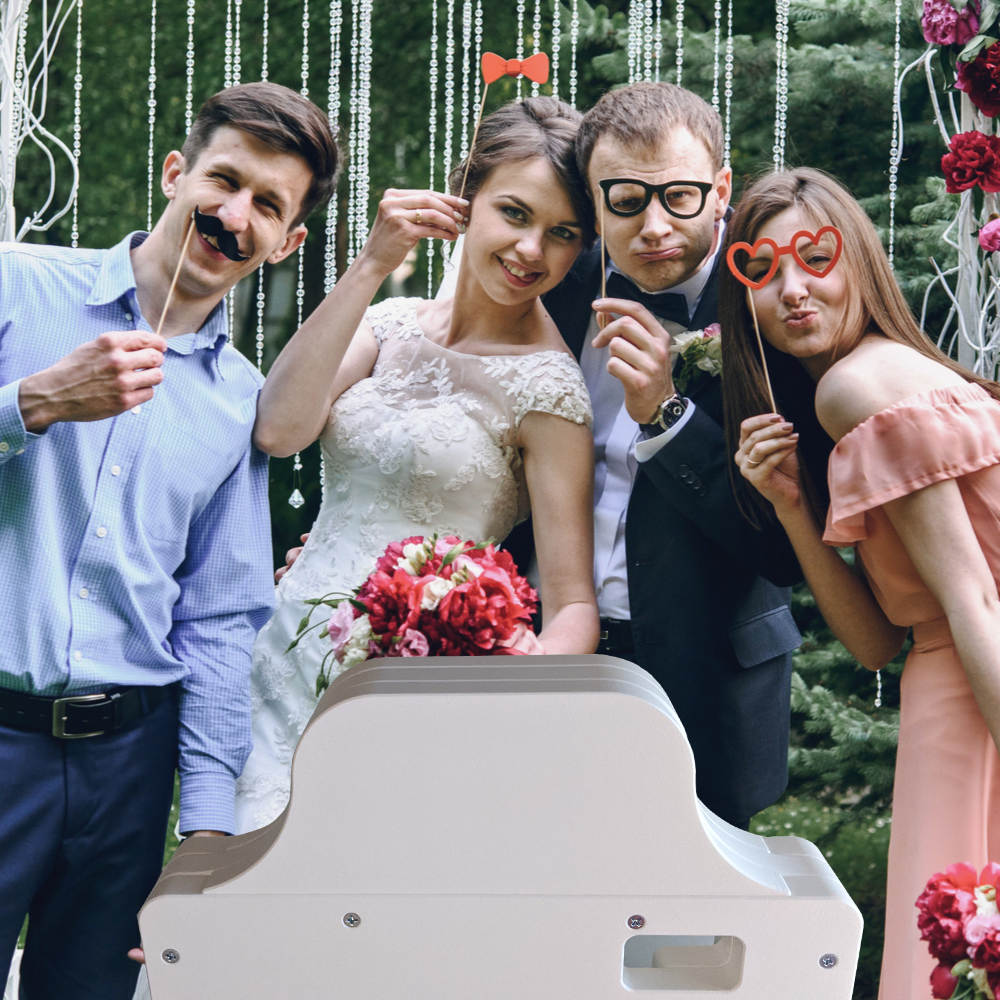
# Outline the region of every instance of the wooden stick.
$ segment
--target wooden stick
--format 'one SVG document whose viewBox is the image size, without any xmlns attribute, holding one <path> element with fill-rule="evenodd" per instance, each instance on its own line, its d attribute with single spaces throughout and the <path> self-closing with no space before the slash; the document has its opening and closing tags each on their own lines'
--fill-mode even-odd
<svg viewBox="0 0 1000 1000">
<path fill-rule="evenodd" d="M 476 142 L 485 107 L 488 89 L 489 84 L 485 84 L 481 104 L 479 110 L 474 133 L 467 157 L 465 170 L 462 183 L 459 197 L 463 199 L 467 179 Z"/>
<path fill-rule="evenodd" d="M 761 358 L 770 403 L 772 408 L 772 412 L 778 413 L 771 385 L 760 331 L 757 318 L 752 290 L 748 290 L 748 295 Z"/>
<path fill-rule="evenodd" d="M 182 246 L 180 256 L 168 292 L 155 333 L 159 336 L 163 326 L 168 309 L 171 303 L 176 284 L 178 280 L 180 271 L 185 258 L 189 243 L 195 228 L 194 219 L 194 214 L 192 213 L 185 239 Z"/>
<path fill-rule="evenodd" d="M 600 236 L 601 246 L 601 298 L 607 298 L 606 285 L 606 262 L 604 209 L 603 190 L 601 188 L 601 197 L 599 201 L 600 209 L 599 207 L 601 232 Z M 599 322 L 599 328 L 603 329 L 603 325 Z"/>
</svg>

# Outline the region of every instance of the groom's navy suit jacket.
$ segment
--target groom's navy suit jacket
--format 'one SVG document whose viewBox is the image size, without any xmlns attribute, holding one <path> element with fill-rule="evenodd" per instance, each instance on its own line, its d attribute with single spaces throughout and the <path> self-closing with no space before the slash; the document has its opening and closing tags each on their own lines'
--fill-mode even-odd
<svg viewBox="0 0 1000 1000">
<path fill-rule="evenodd" d="M 629 598 L 636 662 L 654 676 L 667 692 L 683 723 L 695 755 L 698 796 L 711 810 L 738 824 L 775 801 L 786 787 L 790 707 L 791 652 L 801 641 L 790 611 L 790 586 L 802 577 L 792 549 L 780 526 L 758 532 L 740 513 L 728 478 L 730 457 L 723 432 L 721 378 L 707 375 L 694 381 L 686 394 L 697 407 L 685 427 L 649 461 L 640 463 L 627 510 L 626 535 Z M 596 249 L 583 253 L 565 280 L 545 297 L 546 306 L 571 350 L 579 358 L 592 314 L 591 302 L 600 295 L 600 252 Z M 716 271 L 706 286 L 689 329 L 701 329 L 718 320 L 718 284 Z"/>
</svg>

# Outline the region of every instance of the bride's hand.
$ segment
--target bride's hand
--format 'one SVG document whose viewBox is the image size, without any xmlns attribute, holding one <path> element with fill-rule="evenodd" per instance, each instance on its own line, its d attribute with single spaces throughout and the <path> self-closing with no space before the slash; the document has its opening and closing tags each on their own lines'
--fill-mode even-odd
<svg viewBox="0 0 1000 1000">
<path fill-rule="evenodd" d="M 373 262 L 387 275 L 400 266 L 421 238 L 457 239 L 460 224 L 464 225 L 468 219 L 468 201 L 452 195 L 425 190 L 402 190 L 389 188 L 379 204 L 376 218 L 361 255 Z"/>
<path fill-rule="evenodd" d="M 791 424 L 776 414 L 763 414 L 744 420 L 741 425 L 740 446 L 734 457 L 741 473 L 776 509 L 797 507 L 801 499 L 799 464 L 797 454 L 798 435 Z"/>
</svg>

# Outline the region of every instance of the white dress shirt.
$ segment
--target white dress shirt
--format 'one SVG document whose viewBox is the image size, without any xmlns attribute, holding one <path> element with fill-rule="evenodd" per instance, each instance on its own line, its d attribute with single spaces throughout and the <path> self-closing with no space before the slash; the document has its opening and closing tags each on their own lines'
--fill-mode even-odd
<svg viewBox="0 0 1000 1000">
<path fill-rule="evenodd" d="M 598 350 L 591 345 L 598 332 L 596 313 L 591 319 L 580 358 L 580 363 L 594 409 L 595 472 L 595 541 L 594 580 L 600 617 L 630 620 L 625 537 L 626 513 L 639 462 L 648 461 L 683 430 L 695 410 L 689 400 L 686 412 L 676 424 L 663 434 L 644 438 L 638 425 L 628 414 L 624 404 L 624 388 L 620 380 L 607 371 L 608 347 Z M 693 315 L 710 276 L 724 236 L 725 220 L 720 220 L 715 249 L 698 272 L 681 284 L 652 294 L 685 294 L 689 315 Z M 661 320 L 662 325 L 673 336 L 686 330 L 680 324 Z M 610 262 L 607 270 L 622 272 Z"/>
</svg>

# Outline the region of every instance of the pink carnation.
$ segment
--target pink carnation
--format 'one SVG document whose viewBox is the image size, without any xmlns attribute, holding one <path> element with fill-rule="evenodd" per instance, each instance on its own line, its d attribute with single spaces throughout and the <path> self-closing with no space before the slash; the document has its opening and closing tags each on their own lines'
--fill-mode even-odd
<svg viewBox="0 0 1000 1000">
<path fill-rule="evenodd" d="M 336 608 L 330 618 L 327 627 L 328 635 L 334 649 L 334 655 L 339 656 L 350 637 L 355 619 L 355 610 L 348 601 L 343 601 Z"/>
<path fill-rule="evenodd" d="M 970 0 L 962 12 L 957 11 L 948 0 L 924 0 L 924 9 L 921 21 L 925 40 L 930 43 L 940 45 L 964 45 L 978 33 L 980 25 L 979 15 L 980 9 L 979 0 Z"/>
<path fill-rule="evenodd" d="M 704 339 L 709 339 L 721 335 L 721 327 L 719 323 L 712 323 L 703 330 Z"/>
<path fill-rule="evenodd" d="M 989 222 L 980 229 L 978 235 L 979 244 L 984 251 L 989 252 L 994 252 L 1000 250 L 1000 218 Z"/>
<path fill-rule="evenodd" d="M 404 634 L 403 639 L 398 645 L 398 652 L 400 656 L 407 657 L 423 657 L 429 655 L 429 645 L 427 637 L 420 630 L 411 629 L 407 629 Z"/>
</svg>

